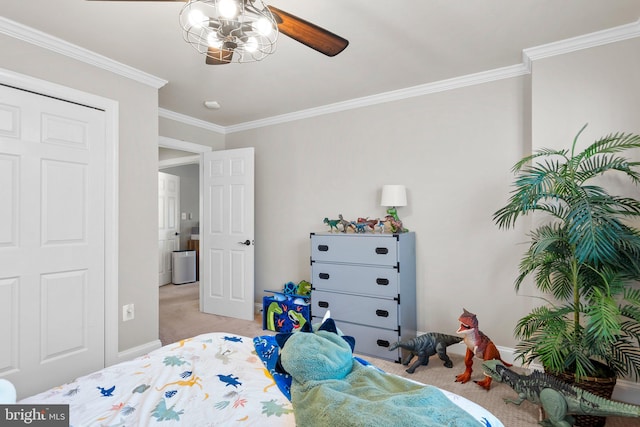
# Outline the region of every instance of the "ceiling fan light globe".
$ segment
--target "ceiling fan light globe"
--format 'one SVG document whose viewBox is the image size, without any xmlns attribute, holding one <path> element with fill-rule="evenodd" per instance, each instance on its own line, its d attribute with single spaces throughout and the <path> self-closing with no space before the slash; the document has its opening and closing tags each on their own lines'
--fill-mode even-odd
<svg viewBox="0 0 640 427">
<path fill-rule="evenodd" d="M 207 45 L 210 47 L 216 48 L 220 48 L 222 45 L 222 40 L 218 38 L 217 34 L 213 32 L 212 32 L 207 35 Z"/>
<path fill-rule="evenodd" d="M 263 36 L 267 36 L 270 35 L 273 30 L 273 26 L 271 21 L 268 19 L 264 17 L 263 17 L 252 23 L 253 30 Z"/>
<path fill-rule="evenodd" d="M 197 9 L 191 9 L 188 14 L 187 18 L 189 23 L 193 27 L 198 28 L 202 28 L 206 26 L 209 20 L 209 19 L 201 10 Z"/>
<path fill-rule="evenodd" d="M 235 17 L 238 13 L 238 7 L 237 3 L 233 0 L 221 0 L 217 2 L 219 12 L 222 17 L 230 19 Z"/>
<path fill-rule="evenodd" d="M 258 43 L 256 38 L 252 36 L 250 37 L 249 37 L 245 43 L 244 47 L 247 52 L 254 52 L 256 51 L 258 47 Z"/>
</svg>

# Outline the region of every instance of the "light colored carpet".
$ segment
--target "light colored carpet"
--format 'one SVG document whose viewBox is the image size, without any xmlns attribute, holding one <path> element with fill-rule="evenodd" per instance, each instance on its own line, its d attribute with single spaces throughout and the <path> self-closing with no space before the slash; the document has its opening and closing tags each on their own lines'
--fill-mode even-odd
<svg viewBox="0 0 640 427">
<path fill-rule="evenodd" d="M 387 372 L 447 390 L 462 396 L 484 407 L 501 420 L 506 427 L 522 427 L 537 426 L 538 407 L 526 401 L 519 406 L 504 403 L 504 398 L 516 398 L 515 392 L 507 385 L 494 382 L 490 391 L 486 391 L 473 383 L 461 384 L 454 381 L 456 375 L 464 370 L 463 357 L 449 352 L 454 365 L 451 369 L 445 368 L 436 355 L 432 357 L 428 366 L 420 366 L 413 375 L 405 372 L 406 367 L 401 364 L 363 355 L 358 355 Z M 199 284 L 197 283 L 178 285 L 167 285 L 160 287 L 160 341 L 165 345 L 206 332 L 230 332 L 249 337 L 274 333 L 262 329 L 262 320 L 259 315 L 251 322 L 199 312 Z M 607 427 L 640 427 L 640 420 L 620 417 L 607 417 Z M 478 380 L 483 378 L 479 361 L 475 361 L 473 379 Z M 461 349 L 456 353 L 462 353 Z"/>
</svg>

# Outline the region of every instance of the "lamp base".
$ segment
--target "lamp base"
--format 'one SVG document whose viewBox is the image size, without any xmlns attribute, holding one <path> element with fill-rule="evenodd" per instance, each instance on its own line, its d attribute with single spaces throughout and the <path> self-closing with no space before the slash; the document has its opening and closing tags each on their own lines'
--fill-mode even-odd
<svg viewBox="0 0 640 427">
<path fill-rule="evenodd" d="M 397 209 L 394 207 L 389 207 L 386 212 L 388 213 L 386 214 L 394 218 L 394 220 L 399 221 L 400 221 L 398 216 L 397 213 Z"/>
</svg>

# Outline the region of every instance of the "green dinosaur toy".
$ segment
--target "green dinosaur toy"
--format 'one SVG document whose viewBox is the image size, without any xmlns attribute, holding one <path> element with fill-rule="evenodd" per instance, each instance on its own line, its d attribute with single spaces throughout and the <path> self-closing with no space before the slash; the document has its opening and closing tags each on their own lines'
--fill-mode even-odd
<svg viewBox="0 0 640 427">
<path fill-rule="evenodd" d="M 401 363 L 407 366 L 414 356 L 418 356 L 416 362 L 405 371 L 412 374 L 419 365 L 428 365 L 430 356 L 437 354 L 447 368 L 451 368 L 453 363 L 447 354 L 446 350 L 448 346 L 463 341 L 462 337 L 433 332 L 430 332 L 414 338 L 394 344 L 389 347 L 389 351 L 395 350 L 399 347 L 408 351 L 409 353 Z"/>
<path fill-rule="evenodd" d="M 303 280 L 298 283 L 297 288 L 297 294 L 303 296 L 307 296 L 311 294 L 312 287 L 311 283 L 305 280 Z"/>
<path fill-rule="evenodd" d="M 518 393 L 518 398 L 514 400 L 505 398 L 505 402 L 519 405 L 525 400 L 541 406 L 548 417 L 539 424 L 546 426 L 561 427 L 569 427 L 574 425 L 575 419 L 570 415 L 614 416 L 629 417 L 640 417 L 640 406 L 633 405 L 606 399 L 559 380 L 540 371 L 535 371 L 529 375 L 522 375 L 510 370 L 497 360 L 488 360 L 483 363 L 484 374 L 497 381 L 506 383 Z"/>
<path fill-rule="evenodd" d="M 283 312 L 278 303 L 274 301 L 269 304 L 267 311 L 266 317 L 267 321 L 267 329 L 274 331 L 276 331 L 275 318 L 275 314 L 282 314 Z"/>
</svg>

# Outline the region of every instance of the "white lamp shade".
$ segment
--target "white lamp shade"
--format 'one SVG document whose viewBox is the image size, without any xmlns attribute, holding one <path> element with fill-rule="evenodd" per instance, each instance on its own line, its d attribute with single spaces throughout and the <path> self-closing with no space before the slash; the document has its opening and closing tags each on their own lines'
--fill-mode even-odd
<svg viewBox="0 0 640 427">
<path fill-rule="evenodd" d="M 406 206 L 407 204 L 406 187 L 403 185 L 384 185 L 382 189 L 381 200 L 380 205 L 383 206 L 393 207 Z"/>
</svg>

